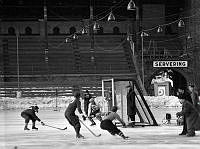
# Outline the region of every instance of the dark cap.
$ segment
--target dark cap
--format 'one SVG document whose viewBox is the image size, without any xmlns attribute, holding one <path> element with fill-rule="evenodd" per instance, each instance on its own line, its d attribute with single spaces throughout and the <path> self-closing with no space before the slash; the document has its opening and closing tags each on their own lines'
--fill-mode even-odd
<svg viewBox="0 0 200 149">
<path fill-rule="evenodd" d="M 113 106 L 111 110 L 112 112 L 116 112 L 118 109 L 118 107 L 117 106 Z"/>
<path fill-rule="evenodd" d="M 35 109 L 39 109 L 39 107 L 37 106 L 35 106 Z"/>
<path fill-rule="evenodd" d="M 193 88 L 195 87 L 193 83 L 189 83 L 191 84 L 187 85 Z"/>
<path fill-rule="evenodd" d="M 178 89 L 185 90 L 186 88 L 187 87 L 181 86 L 179 86 Z"/>
<path fill-rule="evenodd" d="M 37 106 L 31 106 L 30 108 L 35 111 L 38 111 L 39 107 Z"/>
<path fill-rule="evenodd" d="M 74 92 L 74 97 L 76 98 L 80 98 L 80 92 Z"/>
</svg>

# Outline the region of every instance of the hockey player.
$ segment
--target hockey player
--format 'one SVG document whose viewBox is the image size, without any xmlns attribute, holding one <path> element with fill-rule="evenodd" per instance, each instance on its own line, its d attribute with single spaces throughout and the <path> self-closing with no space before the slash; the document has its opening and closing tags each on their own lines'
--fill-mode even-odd
<svg viewBox="0 0 200 149">
<path fill-rule="evenodd" d="M 96 114 L 99 113 L 100 113 L 100 109 L 96 104 L 93 97 L 92 99 L 91 97 L 88 110 L 88 119 L 93 123 L 89 126 L 97 125 L 96 124 L 93 119 L 93 117 L 96 117 Z"/>
<path fill-rule="evenodd" d="M 107 130 L 111 135 L 115 135 L 116 134 L 120 136 L 124 139 L 128 139 L 129 137 L 124 135 L 121 130 L 118 129 L 116 125 L 114 125 L 112 121 L 115 119 L 119 120 L 125 128 L 126 126 L 126 124 L 125 123 L 116 112 L 117 112 L 118 109 L 117 106 L 113 106 L 111 110 L 112 111 L 109 111 L 103 120 L 102 120 L 100 125 L 101 129 Z"/>
<path fill-rule="evenodd" d="M 75 99 L 69 104 L 65 112 L 65 118 L 67 119 L 71 126 L 72 125 L 74 127 L 76 134 L 76 138 L 83 138 L 85 137 L 80 134 L 80 130 L 81 126 L 79 121 L 79 117 L 76 115 L 75 114 L 76 109 L 78 109 L 78 111 L 82 116 L 84 121 L 86 118 L 83 114 L 82 110 L 81 109 L 80 94 L 79 92 L 75 92 L 74 95 Z"/>
<path fill-rule="evenodd" d="M 43 125 L 45 124 L 36 116 L 35 112 L 39 113 L 38 112 L 39 107 L 37 106 L 31 106 L 30 108 L 25 110 L 21 112 L 21 116 L 25 119 L 25 125 L 24 130 L 31 130 L 28 128 L 28 124 L 31 119 L 32 121 L 32 128 L 33 130 L 37 130 L 39 129 L 35 127 L 35 124 L 36 120 L 40 122 L 41 122 L 42 126 Z"/>
</svg>

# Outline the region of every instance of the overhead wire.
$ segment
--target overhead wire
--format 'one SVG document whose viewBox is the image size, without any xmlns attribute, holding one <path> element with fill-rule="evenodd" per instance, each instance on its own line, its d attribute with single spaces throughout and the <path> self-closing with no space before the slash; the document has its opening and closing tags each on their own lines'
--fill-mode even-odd
<svg viewBox="0 0 200 149">
<path fill-rule="evenodd" d="M 200 9 L 192 9 L 192 10 L 196 10 L 198 11 L 194 14 L 189 16 L 182 17 L 178 19 L 177 19 L 174 21 L 168 23 L 160 24 L 151 28 L 147 29 L 145 29 L 136 33 L 136 34 L 140 34 L 142 32 L 146 32 L 154 30 L 158 28 L 159 27 L 167 26 L 178 22 L 178 21 L 182 19 L 186 19 L 191 18 L 197 15 L 198 14 Z M 111 9 L 114 10 L 122 6 L 120 5 L 121 6 L 117 6 L 122 3 L 123 4 L 122 2 L 124 2 L 123 0 L 117 3 L 117 4 L 113 6 L 109 9 L 108 10 L 103 12 L 96 15 L 95 17 L 100 16 L 100 15 L 105 13 L 106 12 L 110 11 Z M 176 14 L 172 14 L 164 17 L 158 17 L 158 19 L 163 18 L 164 18 L 177 15 L 179 13 L 174 13 Z M 110 14 L 106 14 L 105 16 L 98 19 L 96 19 L 96 21 L 100 21 L 107 17 Z M 162 42 L 169 41 L 171 40 L 169 39 L 168 40 L 160 41 L 156 41 L 158 42 Z M 174 40 L 178 38 L 179 38 L 183 37 L 182 36 L 178 37 L 171 39 L 172 40 Z M 66 18 L 61 16 L 57 14 L 60 17 L 58 18 L 66 19 Z M 82 31 L 80 30 L 75 33 L 76 34 L 78 34 Z M 186 11 L 180 13 L 184 13 L 188 11 L 191 11 L 191 8 L 190 10 L 186 10 Z M 84 27 L 87 29 L 90 26 L 88 25 Z M 80 21 L 88 20 L 90 19 L 83 19 Z M 156 19 L 154 18 L 148 18 L 151 19 Z M 55 14 L 55 13 L 51 11 L 51 12 Z M 71 34 L 70 36 L 72 36 Z M 59 48 L 59 45 L 58 46 Z"/>
</svg>

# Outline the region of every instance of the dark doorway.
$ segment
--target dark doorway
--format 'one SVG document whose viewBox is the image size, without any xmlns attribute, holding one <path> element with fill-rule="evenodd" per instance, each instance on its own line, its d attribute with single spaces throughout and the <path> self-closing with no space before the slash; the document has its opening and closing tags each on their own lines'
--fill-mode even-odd
<svg viewBox="0 0 200 149">
<path fill-rule="evenodd" d="M 187 81 L 183 75 L 177 71 L 173 71 L 173 73 L 172 78 L 174 83 L 174 87 L 173 88 L 175 92 L 177 91 L 178 87 L 183 87 L 187 88 Z"/>
</svg>

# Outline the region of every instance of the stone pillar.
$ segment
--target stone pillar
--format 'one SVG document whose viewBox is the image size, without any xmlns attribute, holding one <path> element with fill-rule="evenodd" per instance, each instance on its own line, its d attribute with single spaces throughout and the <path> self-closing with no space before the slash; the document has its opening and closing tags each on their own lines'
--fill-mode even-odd
<svg viewBox="0 0 200 149">
<path fill-rule="evenodd" d="M 193 67 L 193 72 L 195 83 L 196 84 L 198 89 L 200 89 L 200 64 L 199 66 L 200 60 L 200 22 L 200 13 L 198 12 L 200 7 L 200 1 L 198 0 L 188 0 L 190 3 L 190 11 L 191 9 L 189 16 L 193 16 L 189 19 L 188 31 L 191 33 L 192 41 L 191 43 L 190 41 L 189 47 L 191 47 L 192 51 L 193 62 L 192 69 Z"/>
</svg>

